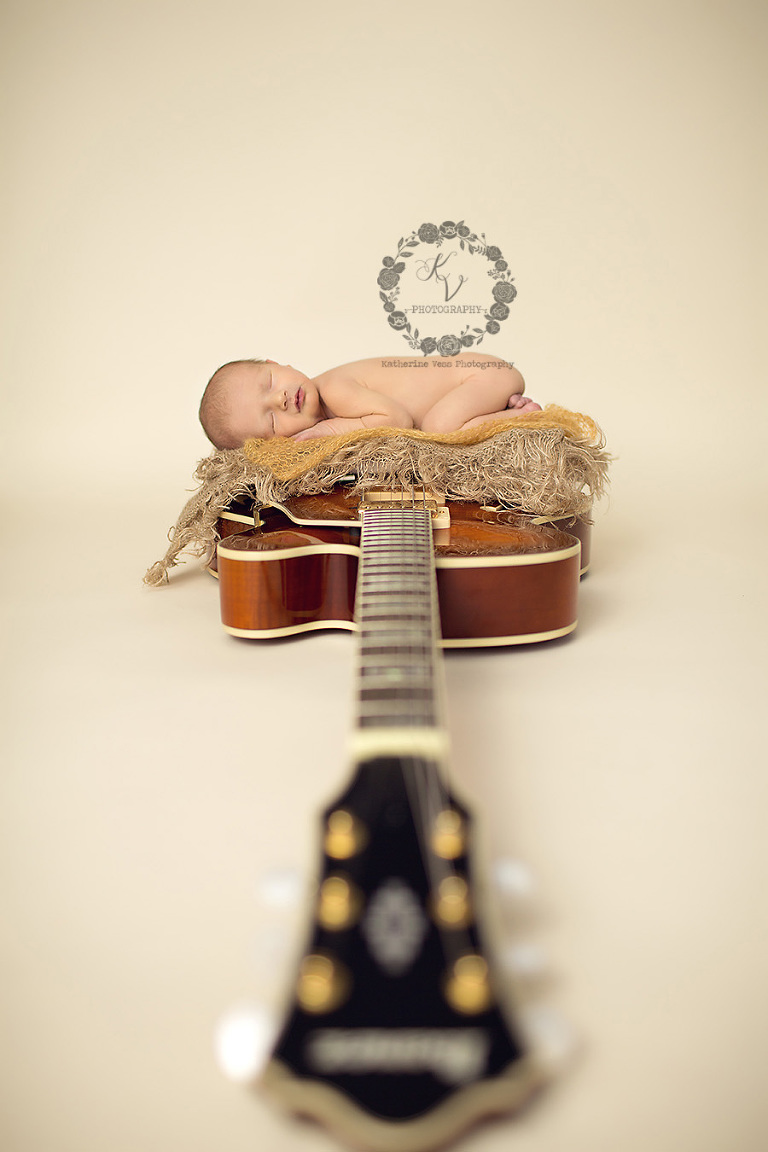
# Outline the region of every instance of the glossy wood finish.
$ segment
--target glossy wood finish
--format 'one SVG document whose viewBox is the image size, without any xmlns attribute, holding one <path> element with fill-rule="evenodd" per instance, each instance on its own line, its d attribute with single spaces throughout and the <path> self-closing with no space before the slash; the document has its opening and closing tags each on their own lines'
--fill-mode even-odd
<svg viewBox="0 0 768 1152">
<path fill-rule="evenodd" d="M 339 488 L 330 493 L 306 497 L 297 497 L 287 502 L 283 512 L 273 508 L 261 509 L 260 516 L 268 527 L 270 517 L 286 515 L 296 523 L 309 525 L 319 520 L 356 523 L 358 502 L 345 488 Z M 242 532 L 253 526 L 258 516 L 254 516 L 254 501 L 249 498 L 242 498 L 234 501 L 217 522 L 217 533 L 220 540 Z M 548 526 L 576 537 L 581 545 L 581 574 L 585 573 L 591 564 L 591 525 L 578 517 L 563 517 L 544 522 Z M 492 511 L 501 522 L 507 517 L 519 524 L 537 524 L 539 519 L 525 514 L 493 508 L 481 511 Z M 479 505 L 449 502 L 450 509 L 480 509 Z M 217 562 L 215 554 L 208 566 L 213 573 L 217 571 Z"/>
<path fill-rule="evenodd" d="M 511 511 L 497 511 L 465 503 L 451 502 L 451 530 L 436 532 L 435 549 L 443 642 L 447 647 L 529 642 L 561 635 L 575 628 L 579 571 L 579 549 L 574 536 Z M 322 496 L 308 497 L 262 512 L 263 525 L 248 531 L 225 536 L 217 549 L 223 625 L 234 634 L 268 638 L 324 627 L 353 627 L 358 545 L 357 504 L 343 491 Z M 316 522 L 334 519 L 336 528 Z"/>
<path fill-rule="evenodd" d="M 218 566 L 222 622 L 226 628 L 242 631 L 270 630 L 280 634 L 284 629 L 300 630 L 304 625 L 321 622 L 352 623 L 358 562 L 357 556 L 328 552 L 322 545 L 342 543 L 331 529 L 313 529 L 309 532 L 276 531 L 265 536 L 255 529 L 248 533 L 228 537 L 218 550 Z M 295 553 L 309 547 L 310 553 L 263 561 L 247 561 L 246 556 L 290 549 Z M 347 537 L 352 534 L 339 529 Z"/>
<path fill-rule="evenodd" d="M 581 545 L 581 556 L 580 563 L 582 576 L 587 573 L 591 563 L 591 548 L 592 538 L 591 525 L 578 517 L 556 519 L 551 522 L 551 526 L 576 537 Z"/>
<path fill-rule="evenodd" d="M 578 553 L 560 561 L 532 566 L 444 569 L 438 567 L 437 574 L 442 640 L 444 646 L 472 646 L 471 641 L 504 643 L 531 642 L 566 634 L 576 625 L 579 570 Z"/>
</svg>

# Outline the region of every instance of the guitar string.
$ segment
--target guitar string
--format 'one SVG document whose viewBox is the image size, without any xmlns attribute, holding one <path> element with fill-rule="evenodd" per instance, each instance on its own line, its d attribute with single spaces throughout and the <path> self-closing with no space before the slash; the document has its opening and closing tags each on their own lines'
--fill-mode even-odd
<svg viewBox="0 0 768 1152">
<path fill-rule="evenodd" d="M 411 501 L 413 510 L 410 518 L 411 532 L 411 554 L 418 552 L 420 559 L 419 577 L 421 610 L 429 608 L 428 630 L 422 625 L 420 643 L 423 678 L 429 681 L 429 702 L 431 713 L 428 717 L 423 696 L 419 720 L 437 729 L 444 726 L 445 720 L 439 673 L 440 669 L 437 650 L 438 626 L 433 534 L 433 528 L 424 489 L 421 496 L 421 516 L 416 515 L 414 491 L 412 486 Z M 417 828 L 422 860 L 435 906 L 442 881 L 457 872 L 454 863 L 437 855 L 431 843 L 430 831 L 436 827 L 438 814 L 449 806 L 449 796 L 441 773 L 449 768 L 446 762 L 437 764 L 422 753 L 413 759 L 411 807 L 414 824 Z M 459 935 L 454 931 L 440 935 L 447 962 L 454 960 L 459 950 Z M 412 714 L 417 713 L 417 695 L 413 694 Z"/>
<path fill-rule="evenodd" d="M 408 727 L 423 727 L 428 719 L 433 728 L 443 717 L 433 712 L 437 701 L 436 684 L 436 598 L 431 517 L 422 493 L 421 517 L 417 513 L 415 497 L 412 489 L 410 513 L 401 494 L 401 511 L 380 509 L 363 515 L 364 530 L 367 522 L 373 529 L 375 554 L 381 568 L 382 546 L 384 558 L 392 558 L 395 543 L 395 580 L 389 565 L 384 583 L 390 601 L 402 606 L 406 645 L 399 645 L 408 658 L 408 669 L 421 671 L 421 688 L 429 680 L 433 715 L 427 718 L 423 691 L 407 693 L 406 709 L 399 700 L 399 710 Z M 414 751 L 409 765 L 404 765 L 404 782 L 426 876 L 435 899 L 442 879 L 457 874 L 454 862 L 438 857 L 431 848 L 429 832 L 435 825 L 439 812 L 449 806 L 448 795 L 440 773 L 425 755 Z M 424 622 L 418 629 L 412 610 L 409 621 L 405 611 L 403 593 L 407 567 L 403 557 L 411 557 L 410 577 L 417 583 L 417 609 L 430 608 L 429 645 Z M 441 933 L 444 954 L 449 962 L 463 951 L 472 950 L 466 927 Z M 415 574 L 412 566 L 415 559 L 418 563 Z"/>
<path fill-rule="evenodd" d="M 427 535 L 425 543 L 428 553 L 427 577 L 430 583 L 429 593 L 431 613 L 431 658 L 432 664 L 433 700 L 439 723 L 445 728 L 447 721 L 445 709 L 442 654 L 437 647 L 440 634 L 439 605 L 436 568 L 434 552 L 435 548 L 434 533 L 429 519 L 426 524 Z M 451 808 L 447 784 L 443 779 L 443 771 L 448 778 L 450 770 L 450 757 L 446 757 L 444 763 L 438 766 L 428 765 L 426 769 L 432 785 L 433 801 L 431 807 L 431 826 L 435 828 L 439 811 Z M 470 951 L 469 938 L 465 927 L 441 935 L 448 962 L 453 962 L 461 951 Z M 435 853 L 429 853 L 429 858 L 440 863 L 434 871 L 442 873 L 441 880 L 459 875 L 452 859 L 439 858 Z"/>
<path fill-rule="evenodd" d="M 414 754 L 403 767 L 413 823 L 416 830 L 422 864 L 434 900 L 439 881 L 429 842 L 429 832 L 434 816 L 432 799 L 427 788 L 429 771 L 426 756 L 417 754 L 415 747 Z M 418 586 L 417 609 L 423 615 L 425 598 L 424 577 L 424 517 L 419 518 L 415 508 L 414 489 L 411 485 L 411 512 L 408 518 L 410 556 L 418 558 L 416 581 Z M 425 642 L 425 629 L 422 623 L 418 637 L 413 622 L 410 634 L 412 659 L 418 642 L 419 663 L 412 665 L 420 668 L 422 683 L 426 680 L 428 673 Z M 423 693 L 421 715 L 416 715 L 416 692 L 410 695 L 410 723 L 414 727 L 425 724 Z M 421 523 L 419 532 L 416 524 L 420 518 Z"/>
<path fill-rule="evenodd" d="M 429 648 L 432 706 L 436 711 L 432 721 L 444 728 L 446 723 L 443 694 L 442 671 L 442 657 L 437 648 L 439 633 L 439 607 L 437 595 L 433 528 L 424 496 L 424 514 L 422 522 L 423 542 L 427 562 L 424 568 L 424 578 L 430 584 L 427 590 L 430 610 L 430 644 Z M 428 826 L 435 829 L 439 813 L 450 807 L 449 794 L 442 775 L 448 772 L 450 760 L 446 757 L 444 762 L 437 765 L 425 759 L 423 766 L 424 790 L 427 796 L 423 811 L 428 812 Z M 457 869 L 452 860 L 439 857 L 428 842 L 424 849 L 431 868 L 434 899 L 438 897 L 440 885 L 444 879 L 457 876 Z M 453 962 L 461 951 L 460 945 L 463 940 L 466 951 L 467 935 L 465 928 L 441 932 L 441 941 L 448 963 Z"/>
</svg>

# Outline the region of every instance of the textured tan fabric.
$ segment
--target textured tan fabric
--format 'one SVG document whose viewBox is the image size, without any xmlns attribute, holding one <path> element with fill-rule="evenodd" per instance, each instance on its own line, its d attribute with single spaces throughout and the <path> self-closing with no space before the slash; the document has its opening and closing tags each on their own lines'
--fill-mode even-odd
<svg viewBox="0 0 768 1152">
<path fill-rule="evenodd" d="M 609 459 L 601 430 L 590 417 L 550 405 L 542 411 L 493 421 L 471 429 L 438 435 L 393 428 L 378 428 L 301 442 L 280 438 L 248 441 L 241 450 L 220 450 L 201 460 L 195 474 L 201 486 L 184 507 L 170 535 L 171 544 L 164 558 L 150 568 L 143 579 L 150 585 L 162 584 L 184 550 L 202 556 L 216 543 L 216 521 L 231 500 L 248 494 L 262 504 L 281 502 L 293 496 L 330 491 L 341 478 L 354 473 L 359 491 L 370 487 L 408 485 L 415 480 L 436 490 L 443 498 L 497 503 L 542 517 L 588 516 L 593 503 L 605 490 Z"/>
<path fill-rule="evenodd" d="M 489 422 L 469 429 L 440 434 L 428 433 L 414 429 L 407 430 L 390 427 L 363 429 L 339 435 L 300 442 L 281 437 L 270 439 L 251 439 L 244 444 L 243 452 L 250 461 L 266 468 L 278 479 L 287 480 L 309 472 L 349 446 L 361 446 L 374 442 L 380 449 L 387 441 L 406 439 L 417 442 L 447 445 L 468 446 L 480 443 L 506 430 L 535 429 L 560 429 L 571 438 L 597 442 L 601 437 L 598 427 L 590 417 L 551 405 L 544 410 Z"/>
</svg>

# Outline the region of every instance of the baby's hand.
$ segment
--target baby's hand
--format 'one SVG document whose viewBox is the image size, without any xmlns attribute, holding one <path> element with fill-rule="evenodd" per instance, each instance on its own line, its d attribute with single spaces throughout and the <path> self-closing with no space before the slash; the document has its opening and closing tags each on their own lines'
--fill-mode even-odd
<svg viewBox="0 0 768 1152">
<path fill-rule="evenodd" d="M 294 441 L 299 442 L 319 438 L 333 433 L 323 429 L 322 424 L 327 422 L 318 422 L 318 423 L 289 437 Z"/>
<path fill-rule="evenodd" d="M 301 441 L 338 435 L 346 431 L 357 430 L 363 423 L 358 419 L 347 419 L 338 417 L 319 421 L 312 426 L 295 434 L 291 438 L 295 441 Z"/>
</svg>

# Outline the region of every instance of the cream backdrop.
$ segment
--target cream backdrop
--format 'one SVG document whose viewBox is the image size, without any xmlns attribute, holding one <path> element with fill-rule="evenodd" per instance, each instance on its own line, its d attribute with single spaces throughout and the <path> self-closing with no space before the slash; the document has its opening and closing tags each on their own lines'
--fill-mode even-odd
<svg viewBox="0 0 768 1152">
<path fill-rule="evenodd" d="M 386 4 L 147 0 L 10 0 L 4 5 L 3 358 L 6 517 L 3 820 L 2 1145 L 9 1152 L 325 1150 L 336 1145 L 322 1130 L 294 1126 L 218 1073 L 211 1042 L 218 1016 L 235 1002 L 275 1001 L 291 959 L 273 933 L 292 916 L 267 905 L 263 878 L 280 868 L 312 869 L 314 812 L 341 787 L 353 641 L 340 633 L 262 648 L 230 640 L 219 628 L 216 589 L 193 560 L 160 592 L 140 586 L 207 450 L 195 413 L 204 379 L 224 359 L 263 354 L 314 372 L 352 357 L 407 351 L 381 314 L 375 279 L 382 255 L 423 220 L 465 219 L 505 251 L 520 291 L 503 334 L 484 346 L 520 365 L 532 395 L 595 415 L 615 456 L 611 497 L 601 507 L 577 637 L 550 648 L 449 656 L 447 667 L 455 779 L 476 806 L 490 856 L 521 855 L 537 878 L 525 936 L 550 957 L 542 998 L 568 1021 L 578 1041 L 574 1065 L 523 1119 L 482 1128 L 458 1147 L 536 1152 L 753 1152 L 766 1142 L 765 704 L 764 363 L 757 325 L 765 310 L 765 4 L 688 0 Z"/>
</svg>

